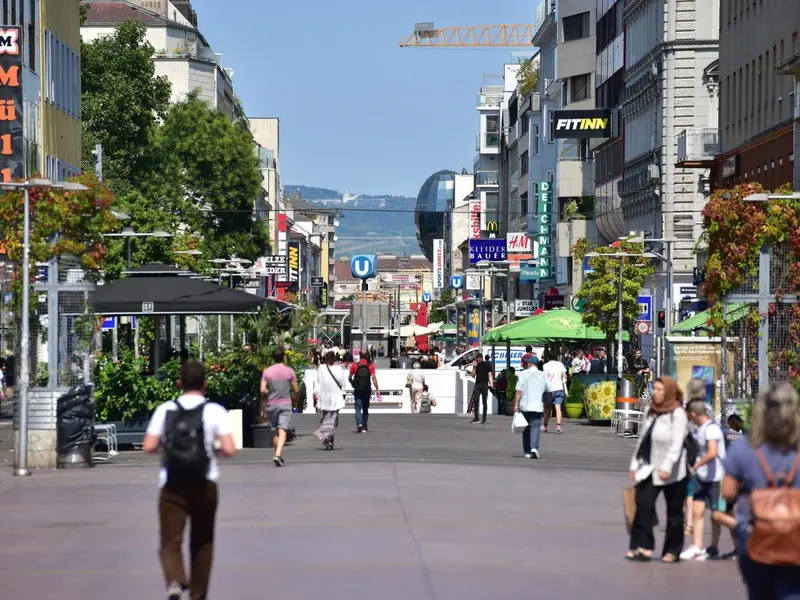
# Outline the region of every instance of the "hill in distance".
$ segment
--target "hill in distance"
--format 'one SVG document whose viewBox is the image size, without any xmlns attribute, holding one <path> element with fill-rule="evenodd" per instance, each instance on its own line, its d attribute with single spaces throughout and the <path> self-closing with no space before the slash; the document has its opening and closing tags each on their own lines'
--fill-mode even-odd
<svg viewBox="0 0 800 600">
<path fill-rule="evenodd" d="M 416 239 L 416 229 L 414 223 L 415 198 L 396 196 L 386 196 L 366 195 L 353 198 L 349 194 L 346 202 L 343 194 L 337 190 L 299 185 L 285 185 L 284 190 L 285 196 L 294 196 L 299 189 L 302 200 L 328 208 L 339 209 L 343 215 L 336 233 L 338 237 L 336 255 L 340 257 L 354 254 L 389 253 L 401 255 L 419 254 L 421 250 Z"/>
</svg>

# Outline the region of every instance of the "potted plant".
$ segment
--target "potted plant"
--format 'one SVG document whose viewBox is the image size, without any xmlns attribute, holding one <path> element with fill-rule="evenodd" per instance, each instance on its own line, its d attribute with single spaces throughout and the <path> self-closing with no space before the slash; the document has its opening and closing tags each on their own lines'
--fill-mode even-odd
<svg viewBox="0 0 800 600">
<path fill-rule="evenodd" d="M 564 410 L 566 418 L 575 419 L 580 418 L 584 410 L 584 400 L 583 402 L 585 388 L 583 384 L 576 379 L 573 379 L 570 386 L 569 391 L 564 403 Z"/>
</svg>

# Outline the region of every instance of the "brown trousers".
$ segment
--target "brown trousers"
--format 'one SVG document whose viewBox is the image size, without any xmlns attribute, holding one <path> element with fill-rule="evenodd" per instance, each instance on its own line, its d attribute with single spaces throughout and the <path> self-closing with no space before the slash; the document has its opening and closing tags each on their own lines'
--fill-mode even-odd
<svg viewBox="0 0 800 600">
<path fill-rule="evenodd" d="M 205 600 L 207 596 L 213 552 L 215 517 L 218 500 L 218 489 L 216 483 L 207 481 L 203 484 L 187 486 L 167 483 L 161 490 L 159 501 L 160 535 L 160 557 L 167 585 L 176 582 L 189 589 L 191 600 Z M 187 580 L 182 553 L 183 536 L 187 518 L 191 521 L 190 539 L 191 571 L 191 578 Z"/>
</svg>

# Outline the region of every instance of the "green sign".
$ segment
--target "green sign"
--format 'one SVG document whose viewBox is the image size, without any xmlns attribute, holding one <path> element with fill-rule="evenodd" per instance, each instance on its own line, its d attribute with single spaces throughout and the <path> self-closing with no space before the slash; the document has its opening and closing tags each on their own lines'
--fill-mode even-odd
<svg viewBox="0 0 800 600">
<path fill-rule="evenodd" d="M 572 296 L 570 302 L 570 308 L 574 311 L 582 314 L 585 310 L 585 304 L 584 300 L 576 296 Z"/>
<path fill-rule="evenodd" d="M 545 279 L 552 278 L 554 274 L 554 261 L 552 215 L 553 204 L 552 185 L 548 182 L 540 182 L 536 184 L 537 204 L 536 229 L 537 251 L 536 255 L 537 261 L 536 273 L 537 279 Z"/>
</svg>

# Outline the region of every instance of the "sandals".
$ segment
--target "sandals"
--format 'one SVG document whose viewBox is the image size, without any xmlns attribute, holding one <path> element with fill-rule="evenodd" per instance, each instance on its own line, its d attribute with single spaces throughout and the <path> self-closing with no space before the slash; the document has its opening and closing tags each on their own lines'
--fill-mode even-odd
<svg viewBox="0 0 800 600">
<path fill-rule="evenodd" d="M 647 553 L 647 551 L 641 548 L 637 548 L 636 550 L 627 552 L 624 559 L 636 562 L 649 562 L 653 556 Z"/>
<path fill-rule="evenodd" d="M 661 561 L 666 564 L 675 564 L 679 562 L 680 562 L 680 557 L 674 554 L 668 553 L 662 557 Z"/>
</svg>

